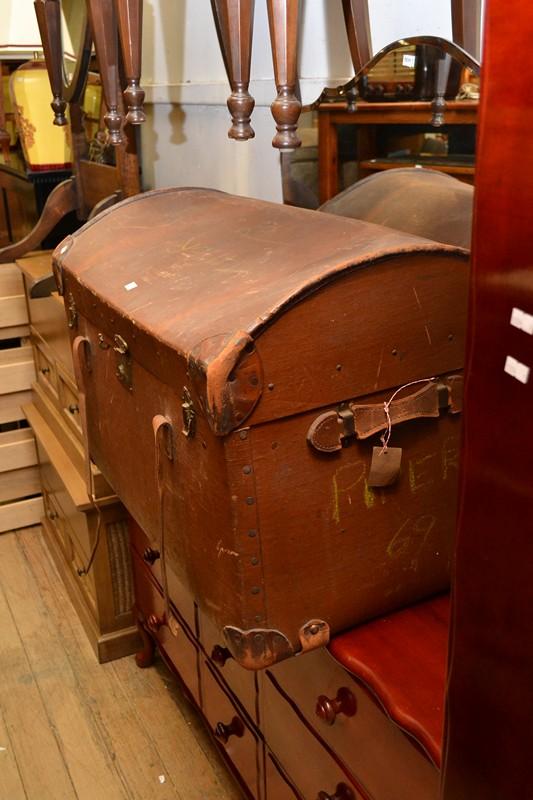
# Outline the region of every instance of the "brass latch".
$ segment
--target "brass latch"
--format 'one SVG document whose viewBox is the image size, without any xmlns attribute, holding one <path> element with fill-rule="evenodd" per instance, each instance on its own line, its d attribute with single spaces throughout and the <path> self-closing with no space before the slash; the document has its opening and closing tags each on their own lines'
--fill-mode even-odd
<svg viewBox="0 0 533 800">
<path fill-rule="evenodd" d="M 117 354 L 117 363 L 116 376 L 121 383 L 130 391 L 132 391 L 132 361 L 127 342 L 120 335 L 116 334 L 114 336 L 114 345 L 113 349 Z"/>
<path fill-rule="evenodd" d="M 68 327 L 70 329 L 74 329 L 77 325 L 78 316 L 76 307 L 74 299 L 72 293 L 69 293 L 68 298 L 67 297 L 68 302 L 66 307 Z"/>
<path fill-rule="evenodd" d="M 187 387 L 184 386 L 182 396 L 182 409 L 183 423 L 182 434 L 188 438 L 195 436 L 196 424 L 196 413 L 190 393 Z"/>
</svg>

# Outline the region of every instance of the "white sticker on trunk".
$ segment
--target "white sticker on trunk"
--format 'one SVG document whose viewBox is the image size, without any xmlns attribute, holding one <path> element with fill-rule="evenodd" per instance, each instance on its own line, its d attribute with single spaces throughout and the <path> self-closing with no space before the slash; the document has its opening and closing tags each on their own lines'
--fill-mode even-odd
<svg viewBox="0 0 533 800">
<path fill-rule="evenodd" d="M 136 288 L 138 288 L 138 284 L 134 281 L 124 285 L 124 287 L 126 291 L 130 291 Z"/>
<path fill-rule="evenodd" d="M 515 327 L 530 335 L 533 335 L 533 315 L 530 314 L 516 307 L 513 307 L 511 315 L 510 324 Z"/>
<path fill-rule="evenodd" d="M 403 55 L 402 64 L 403 66 L 409 68 L 414 68 L 415 66 L 416 60 L 416 56 L 412 54 L 405 54 Z"/>
<path fill-rule="evenodd" d="M 530 373 L 530 368 L 513 357 L 508 355 L 505 362 L 504 371 L 522 383 L 527 385 Z"/>
</svg>

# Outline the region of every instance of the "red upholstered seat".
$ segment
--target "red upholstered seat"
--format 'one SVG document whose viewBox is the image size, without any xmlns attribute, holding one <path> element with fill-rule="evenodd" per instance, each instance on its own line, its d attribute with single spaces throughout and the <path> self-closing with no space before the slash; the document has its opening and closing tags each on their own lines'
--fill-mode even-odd
<svg viewBox="0 0 533 800">
<path fill-rule="evenodd" d="M 366 685 L 377 698 L 391 719 L 416 739 L 438 767 L 441 762 L 450 601 L 448 595 L 440 596 L 352 629 L 333 638 L 328 648 L 338 662 Z"/>
</svg>

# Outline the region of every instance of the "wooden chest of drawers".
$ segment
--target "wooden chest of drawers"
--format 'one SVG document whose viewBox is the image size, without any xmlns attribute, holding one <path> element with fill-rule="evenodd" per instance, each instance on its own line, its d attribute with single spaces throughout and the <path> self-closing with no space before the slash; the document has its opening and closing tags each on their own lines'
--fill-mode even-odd
<svg viewBox="0 0 533 800">
<path fill-rule="evenodd" d="M 324 648 L 292 658 L 263 671 L 253 672 L 243 669 L 232 657 L 222 637 L 208 617 L 199 610 L 185 588 L 169 569 L 168 576 L 171 611 L 180 627 L 174 636 L 166 623 L 166 611 L 160 579 L 160 558 L 141 529 L 131 520 L 131 536 L 137 619 L 145 646 L 137 655 L 138 666 L 149 667 L 156 644 L 170 666 L 179 676 L 188 694 L 200 710 L 228 763 L 249 797 L 259 800 L 421 800 L 438 800 L 440 775 L 439 768 L 424 750 L 423 744 L 396 724 L 377 698 L 363 682 L 350 673 Z M 445 656 L 442 668 L 442 697 L 444 693 Z"/>
<path fill-rule="evenodd" d="M 138 637 L 132 616 L 133 590 L 129 544 L 125 510 L 99 471 L 92 465 L 92 479 L 98 508 L 88 496 L 85 479 L 86 456 L 79 416 L 78 394 L 74 380 L 66 314 L 62 299 L 52 292 L 50 254 L 40 253 L 18 261 L 24 278 L 36 375 L 32 390 L 32 402 L 24 406 L 25 414 L 35 433 L 45 514 L 42 524 L 49 549 L 98 658 L 102 662 L 131 653 L 138 647 Z M 95 553 L 92 568 L 84 574 L 94 549 Z"/>
</svg>

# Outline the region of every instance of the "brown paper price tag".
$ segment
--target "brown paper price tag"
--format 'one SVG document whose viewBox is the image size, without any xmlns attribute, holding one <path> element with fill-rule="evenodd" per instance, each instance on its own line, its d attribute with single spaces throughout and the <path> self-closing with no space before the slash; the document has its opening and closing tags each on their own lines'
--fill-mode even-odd
<svg viewBox="0 0 533 800">
<path fill-rule="evenodd" d="M 390 447 L 374 447 L 372 457 L 369 474 L 367 482 L 369 487 L 374 488 L 389 486 L 396 482 L 400 472 L 402 453 L 402 448 Z"/>
</svg>

